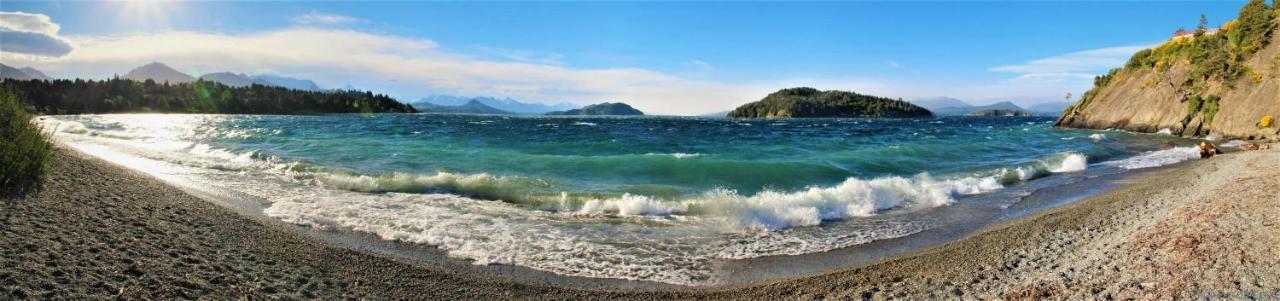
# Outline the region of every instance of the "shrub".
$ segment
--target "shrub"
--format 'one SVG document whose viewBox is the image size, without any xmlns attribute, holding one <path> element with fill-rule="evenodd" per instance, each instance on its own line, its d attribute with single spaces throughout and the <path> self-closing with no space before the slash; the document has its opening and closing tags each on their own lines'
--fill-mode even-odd
<svg viewBox="0 0 1280 301">
<path fill-rule="evenodd" d="M 1274 126 L 1274 116 L 1270 115 L 1266 115 L 1262 117 L 1257 125 L 1258 128 L 1269 128 Z"/>
<path fill-rule="evenodd" d="M 26 112 L 18 98 L 12 90 L 2 89 L 0 93 L 0 196 L 7 197 L 14 196 L 37 189 L 41 180 L 48 169 L 52 151 L 50 143 L 37 125 L 31 122 L 32 115 Z"/>
</svg>

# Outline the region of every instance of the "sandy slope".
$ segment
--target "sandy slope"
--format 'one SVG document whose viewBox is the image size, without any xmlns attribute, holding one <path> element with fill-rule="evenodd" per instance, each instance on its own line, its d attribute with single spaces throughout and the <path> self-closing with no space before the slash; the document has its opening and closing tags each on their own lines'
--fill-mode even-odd
<svg viewBox="0 0 1280 301">
<path fill-rule="evenodd" d="M 1130 186 L 1063 207 L 1002 224 L 965 239 L 936 248 L 821 275 L 744 286 L 668 291 L 597 291 L 541 285 L 530 281 L 489 277 L 401 261 L 340 248 L 306 238 L 275 223 L 261 223 L 189 195 L 143 175 L 63 150 L 43 193 L 0 204 L 0 299 L 111 297 L 192 298 L 196 297 L 233 298 L 237 296 L 318 299 L 352 298 L 397 299 L 476 298 L 603 299 L 803 299 L 962 298 L 1113 297 L 1280 298 L 1280 204 L 1280 150 L 1231 154 L 1155 172 L 1133 179 Z"/>
</svg>

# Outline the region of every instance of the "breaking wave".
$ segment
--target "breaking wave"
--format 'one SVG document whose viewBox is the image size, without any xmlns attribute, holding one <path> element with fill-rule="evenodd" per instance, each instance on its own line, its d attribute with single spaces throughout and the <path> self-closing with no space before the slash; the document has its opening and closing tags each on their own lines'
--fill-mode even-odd
<svg viewBox="0 0 1280 301">
<path fill-rule="evenodd" d="M 1168 165 L 1199 158 L 1199 149 L 1196 147 L 1177 147 L 1168 149 L 1149 152 L 1132 157 L 1113 161 L 1104 162 L 1104 164 L 1130 170 Z"/>
</svg>

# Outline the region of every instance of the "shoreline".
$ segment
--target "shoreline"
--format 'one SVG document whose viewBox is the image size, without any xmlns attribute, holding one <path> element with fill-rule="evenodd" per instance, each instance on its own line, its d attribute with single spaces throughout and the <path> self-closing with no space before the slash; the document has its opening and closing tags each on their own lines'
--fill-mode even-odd
<svg viewBox="0 0 1280 301">
<path fill-rule="evenodd" d="M 1279 194 L 1277 150 L 1236 153 L 1155 170 L 1122 180 L 1130 184 L 1089 198 L 987 226 L 956 241 L 814 275 L 718 287 L 620 289 L 583 288 L 551 285 L 407 260 L 330 243 L 250 218 L 146 175 L 62 148 L 44 191 L 5 203 L 0 249 L 5 254 L 0 269 L 0 297 L 78 297 L 101 296 L 166 297 L 235 295 L 319 299 L 358 297 L 384 299 L 436 297 L 467 298 L 695 298 L 699 299 L 917 297 L 976 298 L 1058 296 L 1144 296 L 1136 293 L 1153 293 L 1157 296 L 1190 296 L 1207 291 L 1222 296 L 1280 297 L 1280 272 L 1265 269 L 1278 263 L 1277 199 Z M 1229 271 L 1256 277 L 1238 282 L 1236 291 L 1210 287 L 1191 293 L 1186 286 L 1169 287 L 1142 282 L 1111 281 L 1097 289 L 1080 285 L 1099 279 L 1132 276 L 1130 272 L 1096 272 L 1082 267 L 1131 266 L 1131 262 L 1094 255 L 1084 245 L 1095 245 L 1107 238 L 1121 243 L 1102 243 L 1103 249 L 1128 245 L 1121 239 L 1144 230 L 1133 225 L 1168 223 L 1169 211 L 1204 204 L 1176 200 L 1175 196 L 1228 189 L 1230 180 L 1249 181 L 1256 191 L 1245 191 L 1242 199 L 1261 201 L 1261 208 L 1235 208 L 1262 215 L 1260 227 L 1236 227 L 1234 235 L 1260 238 L 1240 250 L 1252 259 Z M 1221 181 L 1178 188 L 1202 168 Z M 1175 238 L 1171 258 L 1184 261 Z M 1224 171 L 1224 167 L 1245 170 L 1245 175 Z M 1193 259 L 1212 254 L 1191 252 Z M 1157 213 L 1133 218 L 1134 212 Z M 1148 240 L 1161 238 L 1158 233 L 1145 236 Z M 1211 269 L 1200 276 L 1218 275 Z M 1116 221 L 1120 216 L 1134 221 Z"/>
</svg>

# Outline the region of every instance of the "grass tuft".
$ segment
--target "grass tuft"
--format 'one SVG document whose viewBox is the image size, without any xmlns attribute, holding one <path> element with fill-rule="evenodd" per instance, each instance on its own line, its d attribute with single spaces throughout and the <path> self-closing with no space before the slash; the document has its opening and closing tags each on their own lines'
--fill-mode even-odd
<svg viewBox="0 0 1280 301">
<path fill-rule="evenodd" d="M 0 92 L 0 197 L 15 197 L 38 189 L 42 179 L 49 169 L 52 153 L 52 145 L 37 125 L 31 122 L 32 115 L 26 111 L 14 91 L 3 88 Z"/>
</svg>

